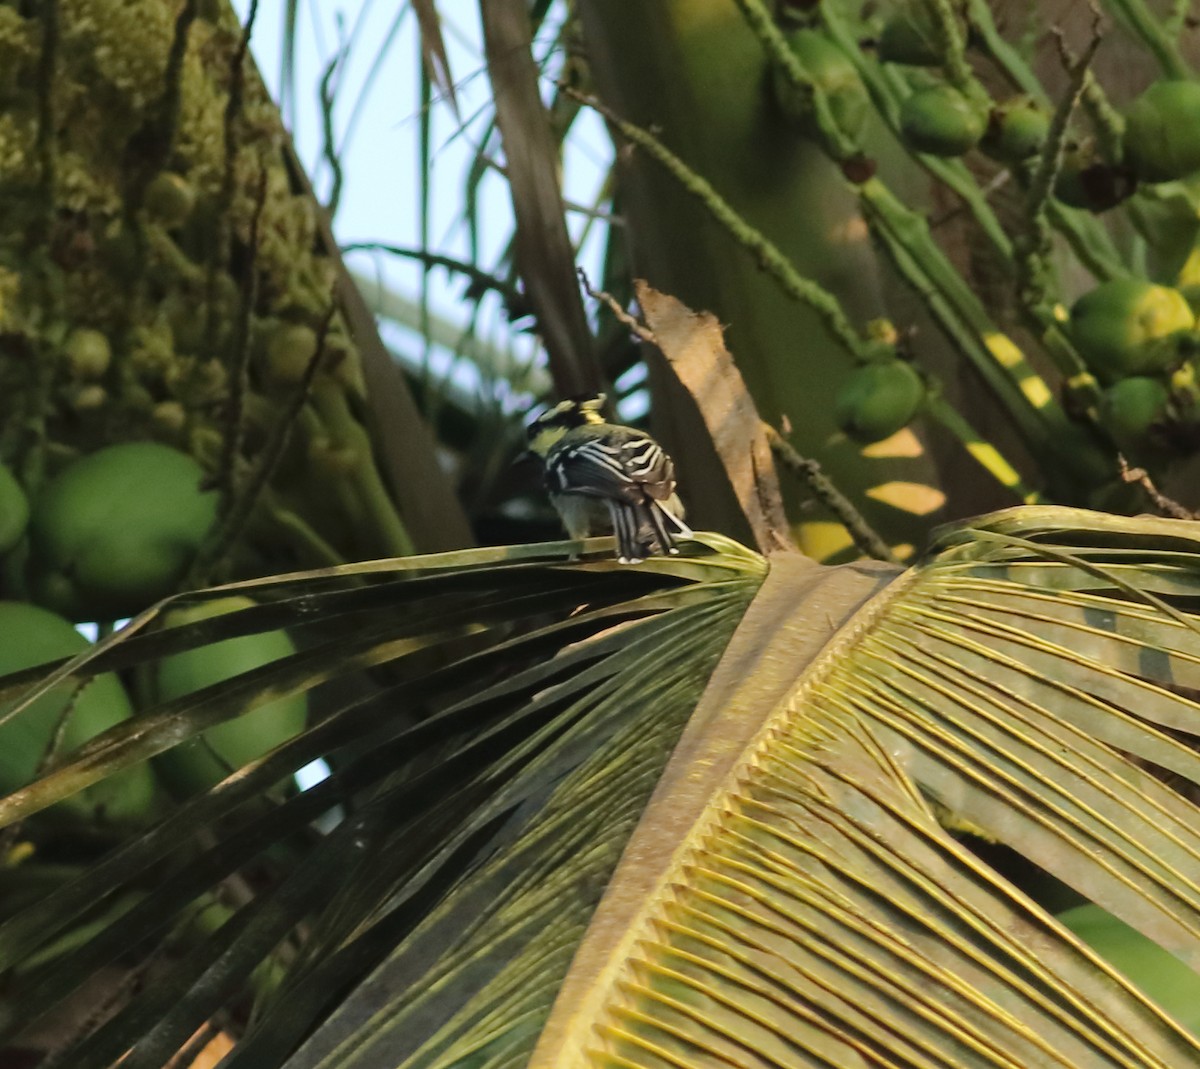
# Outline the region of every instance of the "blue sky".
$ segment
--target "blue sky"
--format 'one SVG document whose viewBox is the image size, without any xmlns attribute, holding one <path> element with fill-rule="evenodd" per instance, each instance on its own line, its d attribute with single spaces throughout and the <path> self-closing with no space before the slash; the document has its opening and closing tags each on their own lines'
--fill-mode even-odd
<svg viewBox="0 0 1200 1069">
<path fill-rule="evenodd" d="M 318 90 L 320 79 L 343 42 L 351 45 L 339 79 L 333 112 L 337 140 L 343 156 L 343 188 L 334 228 L 341 243 L 375 241 L 411 247 L 420 245 L 421 103 L 418 22 L 410 5 L 387 0 L 299 0 L 294 94 L 280 92 L 286 0 L 260 0 L 251 46 L 269 88 L 284 104 L 284 115 L 320 196 L 329 195 L 332 173 L 322 158 L 323 140 Z M 446 100 L 435 99 L 430 107 L 432 162 L 429 235 L 430 250 L 465 260 L 470 259 L 469 231 L 462 217 L 465 179 L 490 115 L 490 86 L 483 60 L 477 0 L 442 0 L 438 7 L 463 127 Z M 563 171 L 567 202 L 585 206 L 594 205 L 612 153 L 599 118 L 586 113 L 573 131 Z M 512 219 L 507 187 L 502 176 L 490 170 L 479 185 L 480 264 L 495 266 L 510 237 Z M 414 299 L 420 291 L 421 271 L 414 262 L 357 252 L 347 257 L 352 269 L 364 276 L 381 278 L 390 289 Z M 471 306 L 462 299 L 463 281 L 436 270 L 430 277 L 430 306 L 434 312 L 456 324 L 466 324 Z M 485 303 L 478 330 L 487 341 L 532 360 L 534 347 L 528 336 L 512 336 L 497 301 Z M 596 278 L 604 228 L 597 226 L 581 260 Z M 410 358 L 422 351 L 419 339 L 393 327 L 387 333 L 390 341 Z M 588 215 L 573 211 L 568 222 L 575 237 L 583 233 Z M 460 361 L 452 376 L 469 387 L 472 369 Z M 435 367 L 448 374 L 449 358 L 435 354 Z M 235 6 L 244 19 L 249 0 L 235 0 Z"/>
</svg>

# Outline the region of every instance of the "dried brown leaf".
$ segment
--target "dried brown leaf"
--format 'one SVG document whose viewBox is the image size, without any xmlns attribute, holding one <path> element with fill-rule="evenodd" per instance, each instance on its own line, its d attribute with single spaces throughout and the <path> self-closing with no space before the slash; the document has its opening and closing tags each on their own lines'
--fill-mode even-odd
<svg viewBox="0 0 1200 1069">
<path fill-rule="evenodd" d="M 635 291 L 646 321 L 669 365 L 695 401 L 722 464 L 751 529 L 758 549 L 765 554 L 792 546 L 772 454 L 758 411 L 724 342 L 722 328 L 711 312 L 694 312 L 675 298 L 659 292 L 642 280 L 636 280 Z"/>
</svg>

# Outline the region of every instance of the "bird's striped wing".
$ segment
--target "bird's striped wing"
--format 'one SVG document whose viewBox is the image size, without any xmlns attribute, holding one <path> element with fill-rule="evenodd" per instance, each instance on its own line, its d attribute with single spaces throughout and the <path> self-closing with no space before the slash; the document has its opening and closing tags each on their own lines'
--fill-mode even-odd
<svg viewBox="0 0 1200 1069">
<path fill-rule="evenodd" d="M 648 499 L 664 501 L 673 493 L 675 486 L 673 463 L 660 446 L 647 435 L 631 431 L 621 435 L 613 435 L 604 440 L 593 438 L 572 441 L 570 435 L 547 457 L 547 482 L 551 493 L 576 493 L 640 504 L 646 503 Z"/>
</svg>

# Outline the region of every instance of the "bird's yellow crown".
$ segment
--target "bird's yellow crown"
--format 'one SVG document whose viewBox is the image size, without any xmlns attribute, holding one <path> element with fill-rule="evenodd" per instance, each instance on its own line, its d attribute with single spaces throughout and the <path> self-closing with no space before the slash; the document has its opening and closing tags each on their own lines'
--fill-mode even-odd
<svg viewBox="0 0 1200 1069">
<path fill-rule="evenodd" d="M 563 400 L 537 417 L 527 428 L 528 451 L 544 458 L 549 451 L 568 431 L 582 426 L 603 424 L 605 420 L 601 411 L 606 401 L 606 394 Z"/>
</svg>

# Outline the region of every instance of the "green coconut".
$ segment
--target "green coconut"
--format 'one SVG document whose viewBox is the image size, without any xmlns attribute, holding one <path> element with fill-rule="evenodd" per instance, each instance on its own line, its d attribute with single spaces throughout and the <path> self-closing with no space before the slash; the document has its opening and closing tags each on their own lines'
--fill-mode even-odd
<svg viewBox="0 0 1200 1069">
<path fill-rule="evenodd" d="M 863 132 L 871 107 L 870 97 L 854 65 L 841 49 L 824 35 L 816 30 L 801 29 L 791 32 L 787 38 L 788 46 L 817 86 L 826 96 L 832 116 L 838 127 L 851 138 L 858 138 Z M 797 122 L 803 131 L 811 136 L 818 134 L 808 95 L 793 84 L 782 67 L 777 65 L 773 73 L 773 88 L 782 111 Z"/>
<path fill-rule="evenodd" d="M 189 739 L 154 758 L 162 779 L 172 790 L 184 796 L 204 790 L 226 777 L 233 770 L 255 760 L 304 729 L 307 718 L 307 695 L 301 694 L 281 698 L 206 730 L 201 737 Z M 285 631 L 276 631 L 240 636 L 169 655 L 146 669 L 138 681 L 148 700 L 162 702 L 181 697 L 296 653 L 295 645 Z M 166 626 L 176 627 L 251 607 L 255 604 L 250 598 L 234 596 L 168 612 L 163 619 Z"/>
<path fill-rule="evenodd" d="M 1020 96 L 997 105 L 990 114 L 986 131 L 980 145 L 982 150 L 997 160 L 1008 163 L 1019 163 L 1038 153 L 1044 143 L 1049 129 L 1050 117 L 1046 110 L 1027 96 Z"/>
<path fill-rule="evenodd" d="M 93 380 L 102 377 L 111 363 L 112 353 L 108 339 L 102 332 L 89 328 L 79 328 L 71 332 L 65 341 L 64 350 L 73 377 L 78 380 Z"/>
<path fill-rule="evenodd" d="M 265 350 L 266 364 L 271 377 L 280 383 L 295 384 L 301 382 L 318 347 L 317 333 L 309 326 L 293 323 L 284 323 L 275 327 L 267 340 Z"/>
<path fill-rule="evenodd" d="M 917 413 L 925 397 L 925 384 L 912 366 L 902 361 L 892 361 L 887 363 L 869 364 L 856 369 L 839 391 L 835 403 L 835 420 L 840 429 L 857 441 L 871 443 L 885 439 L 909 424 Z"/>
<path fill-rule="evenodd" d="M 0 725 L 0 793 L 7 793 L 29 782 L 36 774 L 63 715 L 70 705 L 56 757 L 59 761 L 102 732 L 129 718 L 133 711 L 128 696 L 114 672 L 97 676 L 80 689 L 73 683 L 61 684 L 15 717 Z M 0 601 L 0 675 L 78 654 L 90 646 L 68 620 L 39 607 L 22 602 Z M 152 816 L 155 781 L 149 766 L 143 763 L 114 774 L 57 803 L 52 811 L 92 821 L 141 822 Z M 14 707 L 15 702 L 0 703 L 0 716 Z"/>
<path fill-rule="evenodd" d="M 1140 445 L 1147 441 L 1156 427 L 1166 418 L 1170 397 L 1167 387 L 1160 379 L 1147 376 L 1133 376 L 1121 380 L 1106 389 L 1101 397 L 1100 412 L 1103 425 L 1110 432 L 1117 443 L 1124 448 Z"/>
<path fill-rule="evenodd" d="M 217 494 L 202 488 L 203 470 L 189 455 L 156 442 L 114 444 L 73 462 L 45 485 L 32 504 L 30 586 L 37 601 L 76 620 L 108 620 L 131 615 L 175 591 L 217 515 Z"/>
<path fill-rule="evenodd" d="M 1183 294 L 1175 289 L 1151 283 L 1145 279 L 1123 278 L 1104 283 L 1078 299 L 1071 310 L 1070 325 L 1071 336 L 1090 369 L 1102 379 L 1110 382 L 1119 378 L 1151 374 L 1165 370 L 1180 359 L 1180 341 L 1193 329 L 1196 318 Z"/>
<path fill-rule="evenodd" d="M 943 84 L 920 89 L 908 96 L 901 105 L 900 118 L 901 136 L 907 146 L 916 151 L 946 157 L 960 156 L 979 142 L 986 128 L 986 118 L 983 110 L 952 86 Z"/>
<path fill-rule="evenodd" d="M 1152 85 L 1136 100 L 1127 113 L 1124 143 L 1126 158 L 1139 178 L 1152 183 L 1180 179 L 1200 171 L 1200 84 L 1190 81 L 1161 81 Z"/>
<path fill-rule="evenodd" d="M 168 229 L 180 226 L 189 218 L 196 202 L 196 193 L 190 183 L 180 175 L 172 172 L 161 172 L 150 181 L 145 191 L 143 204 L 149 216 Z"/>
</svg>

